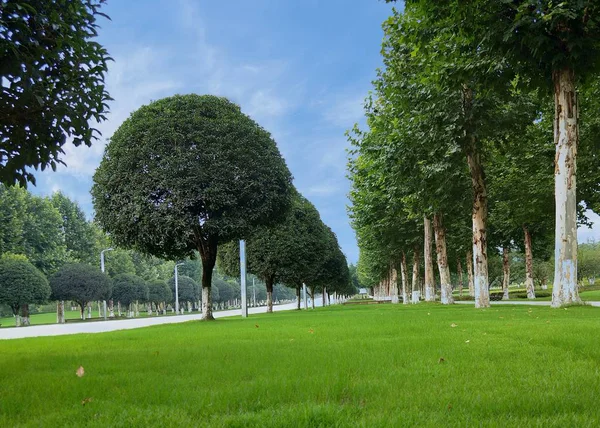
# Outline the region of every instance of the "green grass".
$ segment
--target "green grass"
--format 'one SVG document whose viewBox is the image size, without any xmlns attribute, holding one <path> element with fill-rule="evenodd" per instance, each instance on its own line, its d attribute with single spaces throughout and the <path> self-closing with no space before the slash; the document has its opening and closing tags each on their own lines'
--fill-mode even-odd
<svg viewBox="0 0 600 428">
<path fill-rule="evenodd" d="M 32 314 L 30 317 L 30 321 L 31 325 L 51 324 L 56 323 L 57 319 L 56 311 L 48 313 Z M 0 328 L 11 327 L 15 326 L 15 317 L 5 317 L 0 319 Z M 70 311 L 65 310 L 65 320 L 73 319 L 78 320 L 80 319 L 80 315 L 79 311 Z M 94 314 L 92 314 L 97 316 L 97 312 Z"/>
<path fill-rule="evenodd" d="M 600 349 L 597 335 L 600 328 L 600 310 L 590 307 L 555 309 L 545 307 L 503 306 L 480 311 L 464 305 L 449 307 L 422 304 L 413 306 L 383 305 L 320 308 L 314 311 L 288 312 L 216 321 L 212 323 L 194 322 L 101 334 L 0 341 L 0 426 L 229 426 L 233 427 L 404 426 L 579 426 L 597 426 L 600 416 Z M 82 379 L 74 374 L 81 364 L 86 370 Z"/>
</svg>

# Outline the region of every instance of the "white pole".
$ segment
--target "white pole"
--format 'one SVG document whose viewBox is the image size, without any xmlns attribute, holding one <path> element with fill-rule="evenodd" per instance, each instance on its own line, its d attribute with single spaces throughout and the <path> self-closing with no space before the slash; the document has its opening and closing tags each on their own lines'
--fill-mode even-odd
<svg viewBox="0 0 600 428">
<path fill-rule="evenodd" d="M 240 246 L 240 259 L 241 291 L 241 314 L 243 318 L 247 318 L 248 315 L 246 285 L 246 246 L 244 240 L 240 240 L 239 244 Z"/>
<path fill-rule="evenodd" d="M 107 248 L 109 249 L 102 250 L 101 253 L 101 272 L 104 273 L 105 273 L 105 267 L 104 252 L 107 251 L 111 251 L 114 249 L 112 248 Z M 106 300 L 103 300 L 103 305 L 104 319 L 107 320 L 107 305 Z"/>
<path fill-rule="evenodd" d="M 176 263 L 175 266 L 175 311 L 178 316 L 179 314 L 179 305 L 178 286 L 178 268 L 179 264 Z"/>
</svg>

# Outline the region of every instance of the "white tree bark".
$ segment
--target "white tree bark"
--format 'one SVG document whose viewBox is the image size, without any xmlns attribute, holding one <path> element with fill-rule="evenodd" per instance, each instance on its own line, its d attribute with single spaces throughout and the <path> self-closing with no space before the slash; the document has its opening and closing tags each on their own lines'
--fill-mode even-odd
<svg viewBox="0 0 600 428">
<path fill-rule="evenodd" d="M 523 228 L 524 232 L 525 248 L 525 256 L 526 278 L 525 284 L 526 284 L 527 295 L 528 299 L 535 299 L 535 293 L 533 275 L 533 263 L 532 246 L 531 235 L 527 227 L 524 224 Z"/>
<path fill-rule="evenodd" d="M 327 298 L 327 291 L 325 286 L 323 286 L 322 301 L 322 306 L 324 307 L 326 306 Z"/>
<path fill-rule="evenodd" d="M 431 302 L 435 301 L 436 294 L 435 293 L 435 279 L 433 271 L 432 244 L 432 229 L 431 220 L 425 216 L 424 219 L 424 254 L 425 276 L 425 302 Z"/>
<path fill-rule="evenodd" d="M 412 298 L 411 303 L 415 304 L 419 303 L 420 298 L 419 281 L 419 251 L 415 248 L 413 255 L 413 263 L 412 286 Z"/>
<path fill-rule="evenodd" d="M 409 295 L 408 288 L 409 290 L 408 277 L 407 266 L 405 252 L 404 254 L 404 250 L 402 253 L 401 268 L 402 293 L 403 303 L 405 305 L 410 303 L 409 299 Z"/>
<path fill-rule="evenodd" d="M 214 319 L 213 314 L 213 310 L 211 302 L 212 302 L 211 297 L 211 287 L 206 287 L 202 286 L 202 312 L 204 320 L 210 320 Z"/>
<path fill-rule="evenodd" d="M 575 79 L 574 71 L 568 68 L 553 72 L 555 108 L 554 136 L 555 152 L 555 268 L 552 307 L 559 307 L 566 304 L 581 302 L 577 287 L 577 225 L 576 210 L 577 206 L 576 193 L 576 163 L 578 139 L 578 108 L 576 96 Z"/>
<path fill-rule="evenodd" d="M 398 276 L 397 271 L 395 267 L 392 267 L 391 270 L 390 287 L 391 301 L 394 305 L 399 303 L 398 288 Z"/>
<path fill-rule="evenodd" d="M 441 213 L 436 213 L 434 216 L 434 226 L 436 249 L 438 270 L 440 275 L 441 293 L 441 303 L 446 305 L 455 303 L 452 294 L 452 289 L 450 271 L 448 263 L 446 244 L 446 237 L 445 228 L 443 224 L 443 218 Z"/>
<path fill-rule="evenodd" d="M 503 296 L 502 300 L 509 300 L 509 295 L 510 273 L 509 253 L 509 249 L 507 246 L 503 246 Z"/>
<path fill-rule="evenodd" d="M 461 296 L 462 298 L 463 292 L 463 286 L 464 282 L 462 265 L 460 259 L 460 257 L 458 257 L 457 260 L 457 270 L 459 278 L 459 296 Z"/>
</svg>

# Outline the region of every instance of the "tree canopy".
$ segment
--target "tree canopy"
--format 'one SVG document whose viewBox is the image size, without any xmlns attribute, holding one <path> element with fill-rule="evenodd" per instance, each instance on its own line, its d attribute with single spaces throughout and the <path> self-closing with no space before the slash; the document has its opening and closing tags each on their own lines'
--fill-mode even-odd
<svg viewBox="0 0 600 428">
<path fill-rule="evenodd" d="M 107 147 L 102 161 L 94 176 L 92 192 L 97 219 L 118 245 L 172 260 L 182 259 L 198 250 L 203 264 L 203 291 L 204 317 L 210 320 L 210 286 L 218 245 L 250 234 L 253 228 L 278 222 L 284 218 L 290 204 L 291 176 L 270 134 L 241 112 L 240 107 L 223 98 L 207 95 L 175 95 L 152 103 L 137 110 L 116 131 Z"/>
<path fill-rule="evenodd" d="M 63 147 L 69 139 L 76 146 L 84 144 L 89 146 L 99 135 L 99 131 L 92 126 L 104 120 L 110 98 L 105 89 L 104 78 L 110 58 L 106 50 L 96 41 L 99 17 L 109 18 L 99 10 L 106 0 L 74 0 L 69 2 L 38 0 L 3 1 L 0 10 L 0 76 L 2 83 L 0 98 L 0 182 L 7 184 L 35 182 L 35 178 L 28 168 L 54 169 L 62 162 Z"/>
<path fill-rule="evenodd" d="M 22 255 L 4 254 L 0 259 L 0 303 L 5 304 L 11 308 L 14 315 L 17 315 L 19 310 L 22 305 L 38 303 L 38 304 L 45 303 L 50 296 L 51 290 L 47 279 L 41 272 Z"/>
</svg>

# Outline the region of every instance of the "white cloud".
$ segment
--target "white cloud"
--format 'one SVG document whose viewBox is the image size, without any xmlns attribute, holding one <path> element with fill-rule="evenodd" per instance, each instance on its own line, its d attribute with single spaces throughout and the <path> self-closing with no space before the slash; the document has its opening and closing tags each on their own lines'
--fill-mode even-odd
<svg viewBox="0 0 600 428">
<path fill-rule="evenodd" d="M 326 121 L 336 126 L 344 127 L 346 129 L 350 129 L 353 125 L 361 120 L 364 116 L 364 93 L 361 92 L 362 95 L 333 100 L 330 104 L 329 108 L 325 110 L 324 115 Z M 321 100 L 318 104 L 322 104 Z"/>
</svg>

